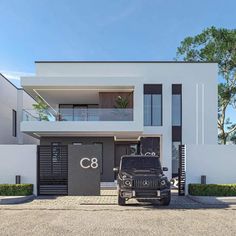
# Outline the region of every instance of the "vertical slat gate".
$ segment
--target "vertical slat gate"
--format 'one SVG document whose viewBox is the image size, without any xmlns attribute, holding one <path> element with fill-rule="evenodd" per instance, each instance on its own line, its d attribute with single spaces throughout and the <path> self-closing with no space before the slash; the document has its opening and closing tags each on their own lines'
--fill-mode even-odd
<svg viewBox="0 0 236 236">
<path fill-rule="evenodd" d="M 38 191 L 39 195 L 68 195 L 68 147 L 60 145 L 56 146 L 44 146 L 40 145 L 38 148 Z"/>
<path fill-rule="evenodd" d="M 178 192 L 179 196 L 184 196 L 185 194 L 185 190 L 186 174 L 186 145 L 179 145 L 179 166 L 178 187 Z"/>
</svg>

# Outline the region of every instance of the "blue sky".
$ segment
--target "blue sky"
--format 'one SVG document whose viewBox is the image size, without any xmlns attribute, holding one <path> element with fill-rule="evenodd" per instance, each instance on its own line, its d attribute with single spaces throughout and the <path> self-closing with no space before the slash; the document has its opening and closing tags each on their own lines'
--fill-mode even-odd
<svg viewBox="0 0 236 236">
<path fill-rule="evenodd" d="M 13 0 L 0 0 L 0 71 L 14 83 L 19 86 L 19 75 L 34 73 L 34 60 L 172 60 L 176 54 L 176 49 L 185 37 L 198 34 L 205 28 L 212 26 L 230 28 L 236 28 L 236 0 L 126 0 Z M 230 115 L 236 121 L 236 112 L 230 111 Z"/>
<path fill-rule="evenodd" d="M 0 0 L 0 71 L 7 73 L 14 72 L 13 77 L 18 75 L 18 72 L 34 73 L 34 60 L 172 60 L 175 56 L 176 48 L 185 37 L 199 33 L 205 28 L 213 25 L 217 27 L 236 28 L 236 0 L 230 0 L 158 0 L 42 0 Z"/>
</svg>

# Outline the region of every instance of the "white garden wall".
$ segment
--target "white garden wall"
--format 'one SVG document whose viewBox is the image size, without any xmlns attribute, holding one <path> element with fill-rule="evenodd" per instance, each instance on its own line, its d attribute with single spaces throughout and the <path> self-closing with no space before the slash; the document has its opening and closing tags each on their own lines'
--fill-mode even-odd
<svg viewBox="0 0 236 236">
<path fill-rule="evenodd" d="M 35 145 L 0 145 L 0 184 L 14 184 L 15 182 L 15 176 L 17 175 L 21 175 L 21 183 L 26 183 L 35 185 L 34 186 L 34 194 L 37 195 L 37 146 Z"/>
<path fill-rule="evenodd" d="M 200 183 L 201 179 L 201 175 L 206 175 L 207 184 L 221 184 L 236 183 L 236 145 L 186 145 L 186 184 L 193 183 Z"/>
</svg>

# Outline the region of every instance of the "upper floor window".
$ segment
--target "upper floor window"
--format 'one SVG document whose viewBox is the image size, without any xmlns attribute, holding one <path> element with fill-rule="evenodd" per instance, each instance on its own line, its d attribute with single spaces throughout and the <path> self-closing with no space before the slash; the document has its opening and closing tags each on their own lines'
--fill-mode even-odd
<svg viewBox="0 0 236 236">
<path fill-rule="evenodd" d="M 148 84 L 144 85 L 144 125 L 147 126 L 161 126 L 162 124 L 162 85 L 158 84 Z"/>
<path fill-rule="evenodd" d="M 182 120 L 182 91 L 181 84 L 173 84 L 172 87 L 172 126 L 181 126 Z"/>
<path fill-rule="evenodd" d="M 12 110 L 12 133 L 13 137 L 17 137 L 17 112 L 14 110 Z"/>
</svg>

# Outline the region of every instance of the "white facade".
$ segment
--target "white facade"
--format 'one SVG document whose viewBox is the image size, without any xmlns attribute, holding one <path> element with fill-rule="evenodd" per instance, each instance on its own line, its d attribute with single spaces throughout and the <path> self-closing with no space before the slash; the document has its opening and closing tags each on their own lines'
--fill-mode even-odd
<svg viewBox="0 0 236 236">
<path fill-rule="evenodd" d="M 191 183 L 201 183 L 201 176 L 205 174 L 207 184 L 231 184 L 236 183 L 236 176 L 235 171 L 236 159 L 235 157 L 236 149 L 235 145 L 186 145 L 186 154 L 187 152 L 186 161 L 186 186 Z"/>
<path fill-rule="evenodd" d="M 31 120 L 26 120 L 21 123 L 21 131 L 37 137 L 58 137 L 91 136 L 114 136 L 120 139 L 137 139 L 141 136 L 156 136 L 161 137 L 161 157 L 164 166 L 169 168 L 168 176 L 171 177 L 172 147 L 172 84 L 182 84 L 182 143 L 187 144 L 217 144 L 217 64 L 213 63 L 190 63 L 166 62 L 162 63 L 154 62 L 45 62 L 38 62 L 36 65 L 36 72 L 35 76 L 27 77 L 23 77 L 21 81 L 22 87 L 30 94 L 34 97 L 40 96 L 50 105 L 52 109 L 58 109 L 58 104 L 63 104 L 63 100 L 69 101 L 74 99 L 74 103 L 79 99 L 89 98 L 89 94 L 96 99 L 96 92 L 129 91 L 133 91 L 133 120 L 129 121 L 85 121 L 81 122 L 69 121 L 56 121 L 50 122 Z M 162 84 L 162 126 L 144 126 L 144 107 L 143 103 L 144 97 L 143 88 L 144 84 Z M 80 98 L 78 94 L 84 94 Z"/>
<path fill-rule="evenodd" d="M 37 150 L 37 146 L 35 145 L 0 145 L 0 164 L 1 162 L 0 169 L 0 184 L 15 184 L 15 176 L 20 174 L 21 178 L 21 183 L 24 184 L 33 184 L 34 188 L 34 194 L 37 195 L 37 155 L 36 157 Z"/>
<path fill-rule="evenodd" d="M 30 108 L 35 101 L 35 100 L 26 93 L 23 89 L 19 89 L 7 80 L 4 76 L 0 74 L 0 131 L 0 144 L 33 144 L 39 142 L 36 139 L 25 134 L 20 131 L 20 123 L 22 119 L 22 111 L 25 107 Z M 16 138 L 13 134 L 13 110 L 16 111 L 17 116 L 16 123 Z"/>
</svg>

